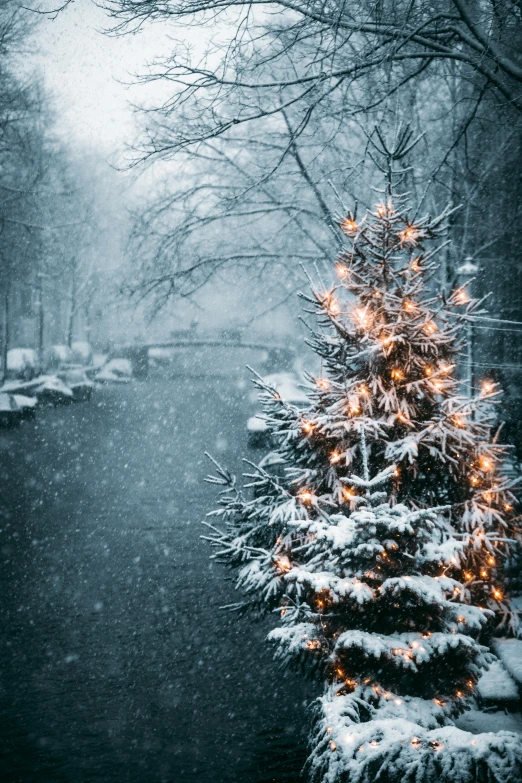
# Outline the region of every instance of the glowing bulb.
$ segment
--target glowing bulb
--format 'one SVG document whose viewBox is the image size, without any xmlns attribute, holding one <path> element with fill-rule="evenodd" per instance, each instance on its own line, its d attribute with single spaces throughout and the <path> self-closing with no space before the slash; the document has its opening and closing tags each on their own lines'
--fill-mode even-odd
<svg viewBox="0 0 522 783">
<path fill-rule="evenodd" d="M 369 390 L 367 386 L 364 384 L 362 384 L 359 388 L 358 390 L 361 395 L 365 395 L 365 396 L 369 394 Z"/>
<path fill-rule="evenodd" d="M 394 699 L 394 703 L 399 706 L 402 705 L 403 701 L 401 699 L 397 698 L 398 699 Z"/>
<path fill-rule="evenodd" d="M 505 503 L 507 504 L 504 504 L 504 510 L 507 511 L 511 511 L 513 507 L 509 504 Z"/>
<path fill-rule="evenodd" d="M 328 390 L 330 387 L 330 383 L 328 379 L 324 378 L 318 378 L 316 381 L 317 386 L 324 390 Z"/>
<path fill-rule="evenodd" d="M 457 304 L 462 305 L 469 303 L 470 300 L 468 296 L 466 291 L 463 289 L 461 289 L 456 293 L 455 300 Z"/>
<path fill-rule="evenodd" d="M 411 225 L 406 227 L 403 231 L 399 233 L 399 237 L 402 244 L 416 244 L 419 234 L 419 232 L 417 228 Z"/>
<path fill-rule="evenodd" d="M 337 264 L 336 269 L 338 276 L 342 279 L 344 279 L 348 277 L 349 273 L 349 271 L 347 267 L 342 264 Z"/>
<path fill-rule="evenodd" d="M 410 300 L 405 300 L 403 304 L 404 309 L 408 312 L 413 312 L 417 309 L 415 303 Z"/>
<path fill-rule="evenodd" d="M 433 371 L 432 367 L 428 365 L 426 365 L 424 369 L 424 371 L 427 376 L 431 376 Z"/>
<path fill-rule="evenodd" d="M 479 482 L 479 481 L 478 477 L 474 476 L 474 475 L 470 477 L 470 483 L 474 486 L 476 486 Z"/>
<path fill-rule="evenodd" d="M 488 575 L 488 571 L 485 569 L 481 569 L 480 572 L 480 576 L 484 578 L 486 578 Z"/>
<path fill-rule="evenodd" d="M 495 384 L 493 382 L 485 380 L 481 385 L 481 389 L 483 394 L 489 394 L 493 392 L 495 388 Z"/>
<path fill-rule="evenodd" d="M 495 588 L 493 591 L 493 593 L 494 597 L 498 600 L 502 599 L 503 595 L 501 591 L 500 590 Z"/>
<path fill-rule="evenodd" d="M 310 503 L 314 500 L 314 496 L 312 492 L 308 490 L 303 490 L 305 491 L 300 492 L 298 496 L 299 500 L 304 503 Z"/>
<path fill-rule="evenodd" d="M 429 322 L 424 325 L 424 329 L 425 333 L 429 335 L 434 333 L 437 331 L 437 327 L 435 323 L 432 321 Z"/>
<path fill-rule="evenodd" d="M 353 312 L 353 316 L 358 325 L 362 328 L 367 328 L 371 320 L 367 312 L 364 308 L 355 308 Z"/>
<path fill-rule="evenodd" d="M 320 641 L 316 639 L 312 640 L 308 640 L 306 644 L 306 648 L 310 650 L 315 650 L 320 649 L 321 645 Z"/>
<path fill-rule="evenodd" d="M 394 368 L 391 372 L 391 377 L 395 380 L 401 381 L 404 377 L 404 373 L 398 368 Z"/>
<path fill-rule="evenodd" d="M 341 454 L 337 451 L 333 451 L 330 456 L 330 462 L 331 464 L 335 464 L 339 462 L 341 458 Z"/>
<path fill-rule="evenodd" d="M 414 737 L 411 740 L 411 744 L 415 747 L 416 747 L 421 744 L 421 743 L 419 739 L 420 738 Z"/>
<path fill-rule="evenodd" d="M 480 465 L 482 469 L 487 471 L 492 470 L 494 466 L 492 461 L 490 459 L 486 458 L 481 458 L 480 463 Z"/>
<path fill-rule="evenodd" d="M 453 417 L 453 421 L 455 425 L 459 428 L 464 428 L 465 424 L 464 420 L 459 416 L 457 415 Z"/>
<path fill-rule="evenodd" d="M 344 489 L 342 493 L 344 499 L 349 501 L 353 501 L 356 496 L 352 491 L 348 489 Z"/>
<path fill-rule="evenodd" d="M 376 207 L 376 212 L 379 217 L 383 217 L 386 213 L 386 206 L 382 204 L 378 204 Z"/>
<path fill-rule="evenodd" d="M 418 259 L 414 259 L 412 263 L 411 268 L 413 272 L 418 272 L 420 269 L 419 261 Z"/>
<path fill-rule="evenodd" d="M 291 570 L 292 566 L 288 557 L 286 556 L 281 556 L 277 561 L 277 567 L 283 572 L 287 572 Z"/>
<path fill-rule="evenodd" d="M 353 218 L 348 218 L 343 220 L 341 224 L 341 228 L 345 234 L 350 235 L 356 232 L 358 228 L 357 224 Z"/>
</svg>

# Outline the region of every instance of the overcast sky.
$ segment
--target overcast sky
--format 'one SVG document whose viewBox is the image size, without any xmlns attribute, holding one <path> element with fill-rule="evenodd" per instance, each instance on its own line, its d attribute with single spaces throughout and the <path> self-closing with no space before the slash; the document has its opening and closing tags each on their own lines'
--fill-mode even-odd
<svg viewBox="0 0 522 783">
<path fill-rule="evenodd" d="M 154 25 L 137 35 L 114 38 L 104 35 L 99 31 L 111 23 L 105 13 L 88 0 L 70 3 L 54 20 L 43 18 L 37 30 L 34 63 L 43 76 L 46 86 L 51 92 L 56 113 L 56 128 L 59 133 L 70 140 L 72 147 L 77 143 L 98 148 L 107 156 L 132 141 L 135 134 L 133 113 L 128 104 L 129 100 L 139 102 L 144 95 L 144 88 L 126 86 L 117 80 L 128 82 L 156 56 L 168 50 L 164 26 Z"/>
</svg>

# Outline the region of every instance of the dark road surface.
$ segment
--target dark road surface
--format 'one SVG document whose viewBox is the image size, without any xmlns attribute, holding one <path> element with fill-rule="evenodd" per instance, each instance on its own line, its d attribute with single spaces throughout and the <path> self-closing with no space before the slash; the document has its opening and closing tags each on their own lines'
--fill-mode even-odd
<svg viewBox="0 0 522 783">
<path fill-rule="evenodd" d="M 201 482 L 209 468 L 202 454 L 206 448 L 236 471 L 245 452 L 245 392 L 226 379 L 166 378 L 101 389 L 92 403 L 44 410 L 36 421 L 24 423 L 18 430 L 0 432 L 1 500 L 0 606 L 2 627 L 0 662 L 0 780 L 6 783 L 74 783 L 96 781 L 155 783 L 259 783 L 263 781 L 296 782 L 305 749 L 308 713 L 302 702 L 313 695 L 312 687 L 277 669 L 264 638 L 268 627 L 218 610 L 221 605 L 238 599 L 221 566 L 210 563 L 199 522 L 214 503 L 214 489 Z"/>
</svg>

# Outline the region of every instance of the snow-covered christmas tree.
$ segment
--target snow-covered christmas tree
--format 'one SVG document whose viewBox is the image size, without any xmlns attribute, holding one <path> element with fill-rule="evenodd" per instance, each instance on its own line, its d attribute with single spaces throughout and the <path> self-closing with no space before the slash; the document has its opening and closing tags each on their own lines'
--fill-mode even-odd
<svg viewBox="0 0 522 783">
<path fill-rule="evenodd" d="M 505 565 L 517 543 L 510 478 L 503 470 L 504 448 L 496 442 L 492 404 L 499 390 L 489 383 L 470 396 L 456 376 L 464 324 L 481 306 L 461 287 L 447 295 L 429 293 L 428 282 L 436 272 L 436 255 L 448 213 L 434 219 L 409 213 L 406 199 L 386 193 L 376 208 L 360 219 L 350 213 L 340 224 L 349 241 L 336 262 L 338 281 L 332 288 L 316 287 L 308 298 L 321 324 L 309 341 L 322 360 L 322 374 L 310 385 L 310 406 L 303 410 L 288 404 L 262 382 L 268 422 L 277 446 L 279 469 L 276 476 L 256 466 L 249 477 L 255 497 L 244 496 L 232 476 L 220 468 L 211 480 L 223 487 L 218 519 L 209 536 L 221 560 L 239 568 L 238 585 L 247 595 L 246 605 L 280 614 L 281 623 L 270 635 L 283 662 L 299 665 L 323 678 L 327 689 L 321 701 L 309 771 L 321 781 L 507 781 L 519 780 L 522 774 L 522 749 L 518 736 L 507 733 L 472 735 L 454 728 L 451 721 L 470 703 L 477 680 L 493 657 L 480 642 L 495 625 L 516 631 L 517 621 L 506 600 Z"/>
</svg>

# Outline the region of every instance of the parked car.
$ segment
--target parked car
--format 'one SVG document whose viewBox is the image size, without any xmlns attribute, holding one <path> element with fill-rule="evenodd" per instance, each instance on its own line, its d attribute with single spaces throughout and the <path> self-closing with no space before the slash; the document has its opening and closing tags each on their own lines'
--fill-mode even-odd
<svg viewBox="0 0 522 783">
<path fill-rule="evenodd" d="M 23 395 L 37 398 L 38 403 L 55 405 L 68 403 L 73 401 L 73 393 L 65 384 L 61 379 L 54 375 L 41 375 L 29 381 L 17 380 L 8 381 L 1 387 L 0 392 Z"/>
<path fill-rule="evenodd" d="M 22 421 L 22 413 L 13 395 L 4 392 L 0 392 L 0 426 L 5 427 L 10 427 L 17 426 Z"/>
<path fill-rule="evenodd" d="M 73 401 L 90 401 L 95 384 L 89 379 L 86 373 L 82 368 L 76 367 L 68 367 L 67 369 L 63 369 L 58 372 L 57 377 L 73 392 Z"/>
<path fill-rule="evenodd" d="M 125 358 L 112 358 L 94 375 L 94 380 L 99 383 L 108 383 L 112 382 L 121 383 L 127 383 L 131 380 L 133 373 L 131 360 Z"/>
<path fill-rule="evenodd" d="M 53 375 L 41 376 L 34 380 L 38 382 L 34 390 L 39 403 L 46 405 L 50 405 L 54 406 L 62 404 L 67 404 L 73 401 L 74 397 L 72 390 L 58 377 Z"/>
<path fill-rule="evenodd" d="M 13 394 L 14 399 L 20 410 L 22 419 L 31 419 L 35 418 L 38 405 L 38 400 L 36 396 L 30 396 L 19 394 Z"/>
<path fill-rule="evenodd" d="M 264 381 L 277 390 L 283 400 L 296 406 L 302 408 L 310 404 L 304 389 L 300 388 L 298 376 L 288 371 L 265 376 Z M 259 448 L 266 447 L 271 445 L 271 437 L 265 417 L 261 411 L 257 411 L 255 414 L 249 417 L 247 422 L 248 442 L 249 446 L 253 448 Z M 259 392 L 252 393 L 251 399 L 258 402 Z"/>
</svg>

